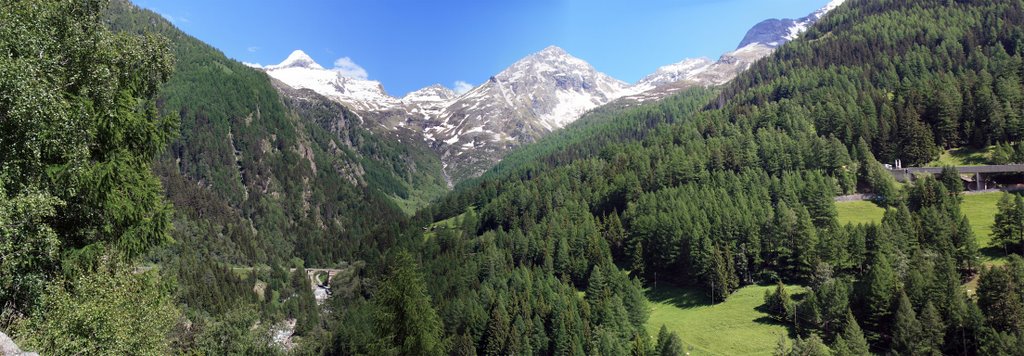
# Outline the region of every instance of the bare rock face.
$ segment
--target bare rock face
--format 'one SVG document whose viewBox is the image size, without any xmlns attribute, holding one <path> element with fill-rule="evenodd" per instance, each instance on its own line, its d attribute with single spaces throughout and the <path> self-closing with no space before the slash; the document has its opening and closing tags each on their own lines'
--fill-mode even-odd
<svg viewBox="0 0 1024 356">
<path fill-rule="evenodd" d="M 738 47 L 742 48 L 754 43 L 759 43 L 774 48 L 778 47 L 785 43 L 795 39 L 804 31 L 823 17 L 829 12 L 841 5 L 846 0 L 832 0 L 828 4 L 807 16 L 797 19 L 770 19 L 760 22 L 748 31 Z"/>
<path fill-rule="evenodd" d="M 560 48 L 552 46 L 524 58 L 452 102 L 437 115 L 435 124 L 424 128 L 424 137 L 441 153 L 446 173 L 453 182 L 478 175 L 498 162 L 510 150 L 521 145 L 534 142 L 541 137 L 574 121 L 584 113 L 598 106 L 606 104 L 626 93 L 628 85 L 596 70 L 586 62 L 570 55 Z"/>
<path fill-rule="evenodd" d="M 15 344 L 13 340 L 4 333 L 0 331 L 0 356 L 38 356 L 38 354 L 33 352 L 24 352 Z"/>
<path fill-rule="evenodd" d="M 415 133 L 432 147 L 444 162 L 444 173 L 450 184 L 478 175 L 495 164 L 512 148 L 535 141 L 547 133 L 561 128 L 575 120 L 585 112 L 629 93 L 629 85 L 599 72 L 586 62 L 570 55 L 560 48 L 551 46 L 518 61 L 483 84 L 461 95 L 440 85 L 434 85 L 408 94 L 400 99 L 388 96 L 378 82 L 357 78 L 343 77 L 341 73 L 322 67 L 301 51 L 296 51 L 280 64 L 262 68 L 278 83 L 285 84 L 277 89 L 287 96 L 303 99 L 301 92 L 293 89 L 308 89 L 348 107 L 370 126 L 381 126 L 398 134 Z"/>
</svg>

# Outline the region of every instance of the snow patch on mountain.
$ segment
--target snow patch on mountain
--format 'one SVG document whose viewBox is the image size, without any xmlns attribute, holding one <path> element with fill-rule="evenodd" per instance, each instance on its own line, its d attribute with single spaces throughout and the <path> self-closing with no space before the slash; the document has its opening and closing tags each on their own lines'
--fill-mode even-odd
<svg viewBox="0 0 1024 356">
<path fill-rule="evenodd" d="M 631 93 L 623 98 L 623 102 L 643 102 L 661 99 L 690 87 L 720 85 L 727 83 L 740 73 L 748 69 L 758 60 L 769 55 L 779 46 L 795 39 L 828 13 L 843 4 L 846 0 L 833 0 L 821 8 L 808 16 L 798 19 L 768 19 L 756 25 L 748 31 L 736 50 L 723 54 L 718 60 L 713 62 L 705 58 L 687 59 L 677 63 L 658 68 L 656 72 L 642 79 L 630 89 Z"/>
<path fill-rule="evenodd" d="M 773 48 L 778 47 L 785 43 L 795 39 L 828 13 L 843 4 L 846 0 L 832 0 L 828 4 L 812 13 L 807 16 L 797 19 L 769 19 L 761 22 L 749 30 L 737 48 L 742 48 L 754 43 L 760 43 Z"/>
</svg>

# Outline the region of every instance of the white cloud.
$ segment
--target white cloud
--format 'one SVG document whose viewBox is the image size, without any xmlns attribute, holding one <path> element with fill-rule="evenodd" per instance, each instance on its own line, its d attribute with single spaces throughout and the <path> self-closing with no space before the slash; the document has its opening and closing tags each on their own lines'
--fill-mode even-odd
<svg viewBox="0 0 1024 356">
<path fill-rule="evenodd" d="M 172 23 L 176 24 L 180 24 L 189 23 L 190 21 L 187 17 L 181 16 L 176 16 L 166 13 L 159 13 L 159 14 Z"/>
<path fill-rule="evenodd" d="M 335 60 L 333 70 L 348 78 L 360 79 L 365 80 L 368 78 L 368 74 L 366 70 L 357 64 L 349 57 L 343 57 Z"/>
<path fill-rule="evenodd" d="M 242 64 L 253 68 L 262 69 L 263 67 L 261 64 L 257 63 L 253 63 L 245 62 L 243 60 Z"/>
<path fill-rule="evenodd" d="M 260 47 L 256 46 L 252 46 L 247 48 L 247 51 L 251 53 L 254 53 L 260 50 Z"/>
<path fill-rule="evenodd" d="M 474 87 L 473 85 L 467 82 L 459 80 L 454 83 L 454 85 L 453 90 L 454 90 L 456 94 L 461 95 L 473 89 Z"/>
</svg>

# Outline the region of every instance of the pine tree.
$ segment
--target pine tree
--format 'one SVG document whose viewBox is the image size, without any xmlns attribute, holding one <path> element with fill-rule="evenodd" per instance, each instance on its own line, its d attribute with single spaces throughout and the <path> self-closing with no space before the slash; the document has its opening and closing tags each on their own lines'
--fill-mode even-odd
<svg viewBox="0 0 1024 356">
<path fill-rule="evenodd" d="M 647 299 L 643 294 L 643 287 L 639 280 L 635 278 L 624 282 L 625 285 L 619 288 L 620 292 L 623 296 L 623 305 L 628 313 L 628 317 L 633 326 L 639 330 L 643 330 L 643 327 L 648 320 L 650 312 Z"/>
<path fill-rule="evenodd" d="M 786 356 L 790 355 L 791 349 L 788 345 L 788 340 L 785 335 L 780 334 L 779 338 L 777 342 L 776 347 L 773 353 L 774 356 Z"/>
<path fill-rule="evenodd" d="M 925 124 L 920 121 L 919 116 L 913 107 L 907 107 L 898 117 L 900 134 L 902 138 L 901 147 L 902 155 L 908 164 L 923 164 L 931 161 L 937 156 L 938 150 L 935 145 L 932 131 Z"/>
<path fill-rule="evenodd" d="M 632 250 L 631 257 L 631 265 L 632 275 L 642 280 L 646 278 L 645 271 L 644 248 L 642 242 L 636 240 L 640 239 L 635 239 Z"/>
<path fill-rule="evenodd" d="M 945 166 L 941 171 L 937 178 L 945 187 L 948 191 L 950 195 L 957 197 L 959 200 L 959 194 L 963 191 L 964 187 L 958 170 L 955 166 Z"/>
<path fill-rule="evenodd" d="M 987 319 L 987 324 L 999 331 L 1017 331 L 1024 325 L 1024 302 L 1022 302 L 1018 287 L 1007 269 L 1002 267 L 992 267 L 982 272 L 979 278 L 977 294 L 978 300 L 977 304 L 984 313 Z"/>
<path fill-rule="evenodd" d="M 659 331 L 656 348 L 656 355 L 661 356 L 680 356 L 684 355 L 683 346 L 682 342 L 676 333 L 668 331 L 666 326 L 663 324 Z"/>
<path fill-rule="evenodd" d="M 611 290 L 608 279 L 604 275 L 603 269 L 599 266 L 595 266 L 590 276 L 585 294 L 585 298 L 590 304 L 592 308 L 596 308 L 597 305 L 603 303 L 609 299 L 611 295 Z"/>
<path fill-rule="evenodd" d="M 626 233 L 617 212 L 613 212 L 606 217 L 603 232 L 605 238 L 612 251 L 613 255 L 617 257 L 622 255 L 623 250 L 626 237 Z"/>
<path fill-rule="evenodd" d="M 556 275 L 560 276 L 560 278 L 571 278 L 572 258 L 570 254 L 569 245 L 565 235 L 558 237 L 556 244 L 556 248 L 554 258 L 554 270 Z"/>
<path fill-rule="evenodd" d="M 420 273 L 411 255 L 404 250 L 397 252 L 390 265 L 390 271 L 383 281 L 379 290 L 372 299 L 380 309 L 377 320 L 377 330 L 384 350 L 394 350 L 403 355 L 438 355 L 446 353 L 442 340 L 443 330 L 441 321 L 430 300 L 423 277 Z"/>
<path fill-rule="evenodd" d="M 870 270 L 864 281 L 866 290 L 864 298 L 867 315 L 867 324 L 869 328 L 869 338 L 875 342 L 883 345 L 888 344 L 886 335 L 889 335 L 889 327 L 894 303 L 897 279 L 884 253 L 878 253 L 871 264 Z"/>
<path fill-rule="evenodd" d="M 922 346 L 921 351 L 926 354 L 937 355 L 941 355 L 946 333 L 946 329 L 941 316 L 933 304 L 930 301 L 926 303 L 919 316 L 922 334 Z"/>
<path fill-rule="evenodd" d="M 814 268 L 818 261 L 817 252 L 818 242 L 817 233 L 812 223 L 811 218 L 806 208 L 801 206 L 796 209 L 797 215 L 797 223 L 796 230 L 789 237 L 793 242 L 792 253 L 793 257 L 790 266 L 793 275 L 802 280 L 808 280 L 812 275 Z M 830 205 L 833 209 L 835 205 Z"/>
<path fill-rule="evenodd" d="M 793 346 L 788 355 L 797 356 L 831 356 L 831 352 L 825 345 L 819 336 L 813 334 L 806 338 L 798 338 L 794 341 Z"/>
<path fill-rule="evenodd" d="M 475 236 L 478 230 L 479 220 L 476 213 L 474 208 L 470 207 L 464 214 L 461 223 L 461 230 L 469 236 Z"/>
<path fill-rule="evenodd" d="M 792 315 L 792 302 L 784 285 L 780 280 L 773 291 L 766 290 L 764 299 L 768 313 L 774 316 L 778 320 L 785 322 L 787 322 L 791 320 L 790 316 Z"/>
<path fill-rule="evenodd" d="M 847 320 L 847 313 L 849 310 L 849 290 L 847 284 L 840 280 L 834 279 L 830 279 L 819 287 L 815 292 L 818 300 L 819 314 L 821 318 L 823 334 L 827 340 L 834 340 L 843 331 L 843 327 Z"/>
<path fill-rule="evenodd" d="M 1011 247 L 1015 249 L 1023 243 L 1021 235 L 1024 235 L 1024 202 L 1020 196 L 1014 197 L 1009 194 L 1004 194 L 997 204 L 997 211 L 992 229 L 992 238 L 994 243 L 1002 246 L 1005 250 L 1009 250 Z"/>
<path fill-rule="evenodd" d="M 510 339 L 514 337 L 511 333 L 508 314 L 505 307 L 505 303 L 503 299 L 498 299 L 496 305 L 492 310 L 490 318 L 488 322 L 486 332 L 484 336 L 485 350 L 485 355 L 502 355 L 509 354 L 508 346 Z"/>
<path fill-rule="evenodd" d="M 899 354 L 906 355 L 917 354 L 921 351 L 922 335 L 921 326 L 914 311 L 910 301 L 905 293 L 901 293 L 899 297 L 893 330 L 892 350 Z"/>
<path fill-rule="evenodd" d="M 864 336 L 860 327 L 851 311 L 847 310 L 845 328 L 837 340 L 835 349 L 837 356 L 863 356 L 870 355 L 868 343 Z"/>
<path fill-rule="evenodd" d="M 292 316 L 296 319 L 295 334 L 302 335 L 311 332 L 319 327 L 319 312 L 312 291 L 312 287 L 305 269 L 300 267 L 294 269 L 290 279 L 291 289 L 295 294 L 294 298 L 288 302 L 294 301 L 294 312 Z"/>
<path fill-rule="evenodd" d="M 808 335 L 813 330 L 819 328 L 821 321 L 821 316 L 819 312 L 820 308 L 818 304 L 817 298 L 814 293 L 808 293 L 806 297 L 797 304 L 794 311 L 796 315 L 792 318 L 796 324 L 795 326 L 798 334 Z"/>
</svg>

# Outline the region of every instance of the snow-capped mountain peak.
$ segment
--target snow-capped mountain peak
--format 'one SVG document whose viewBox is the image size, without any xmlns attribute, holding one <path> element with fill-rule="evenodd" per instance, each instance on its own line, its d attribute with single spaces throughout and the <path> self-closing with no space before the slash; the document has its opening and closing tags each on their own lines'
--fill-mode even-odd
<svg viewBox="0 0 1024 356">
<path fill-rule="evenodd" d="M 280 64 L 267 66 L 266 69 L 270 70 L 288 68 L 303 68 L 319 70 L 324 70 L 324 68 L 313 60 L 308 54 L 301 50 L 295 50 L 282 62 Z"/>
<path fill-rule="evenodd" d="M 567 75 L 598 76 L 605 81 L 617 87 L 625 87 L 626 84 L 597 71 L 587 62 L 571 55 L 561 48 L 556 46 L 549 46 L 540 51 L 529 55 L 516 62 L 495 76 L 499 82 L 512 82 L 528 80 L 527 77 Z"/>
<path fill-rule="evenodd" d="M 441 156 L 444 174 L 453 182 L 477 175 L 495 164 L 511 149 L 538 139 L 577 120 L 587 111 L 617 100 L 623 105 L 660 99 L 691 87 L 724 84 L 784 43 L 794 39 L 829 12 L 842 4 L 845 0 L 832 0 L 819 10 L 800 19 L 766 20 L 751 29 L 736 50 L 724 54 L 716 61 L 706 58 L 694 58 L 663 66 L 634 85 L 630 85 L 598 71 L 585 61 L 556 46 L 550 46 L 522 58 L 474 88 L 458 95 L 452 89 L 436 84 L 409 93 L 400 99 L 388 95 L 379 82 L 367 80 L 365 75 L 353 77 L 340 68 L 326 70 L 302 51 L 294 51 L 283 63 L 263 68 L 269 75 L 296 89 L 309 89 L 349 107 L 359 115 L 385 129 L 400 133 L 411 132 L 419 135 Z"/>
<path fill-rule="evenodd" d="M 347 77 L 343 71 L 327 69 L 318 64 L 302 50 L 295 50 L 284 61 L 277 65 L 268 66 L 264 68 L 268 75 L 296 89 L 310 89 L 318 93 L 350 106 L 358 111 L 375 111 L 392 109 L 400 105 L 399 100 L 388 95 L 379 82 L 365 79 Z"/>
<path fill-rule="evenodd" d="M 453 90 L 442 85 L 439 84 L 435 84 L 430 86 L 411 92 L 402 98 L 402 102 L 442 102 L 454 99 L 458 96 Z"/>
</svg>

